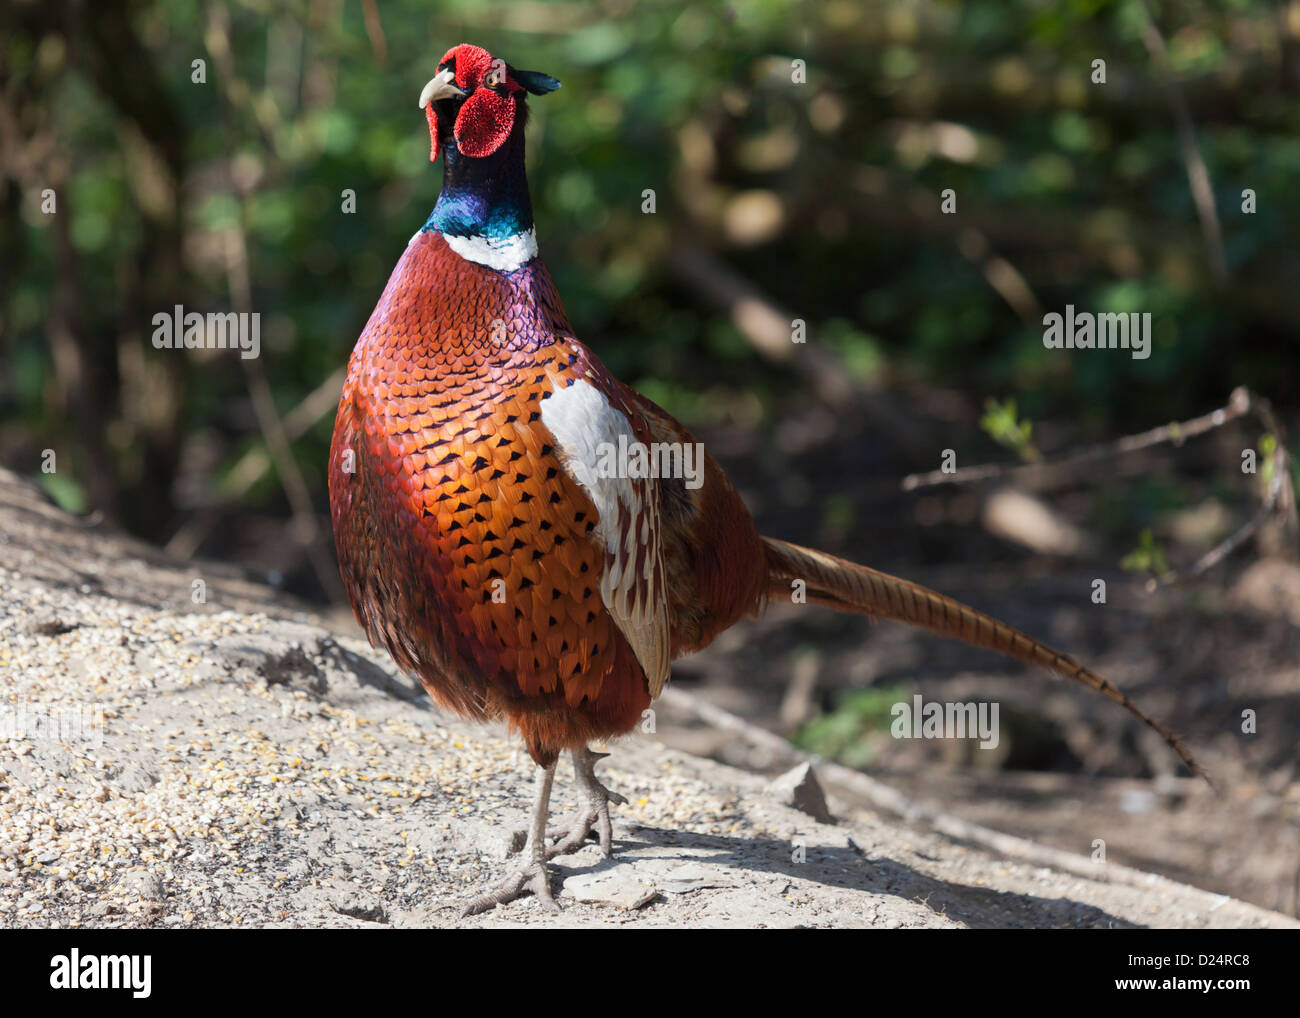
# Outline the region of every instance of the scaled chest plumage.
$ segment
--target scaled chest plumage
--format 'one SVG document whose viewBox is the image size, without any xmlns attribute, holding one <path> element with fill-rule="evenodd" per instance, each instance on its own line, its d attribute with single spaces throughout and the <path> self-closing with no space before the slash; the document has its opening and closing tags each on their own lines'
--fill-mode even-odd
<svg viewBox="0 0 1300 1018">
<path fill-rule="evenodd" d="M 573 337 L 553 285 L 540 260 L 506 274 L 464 260 L 436 232 L 424 231 L 411 240 L 354 351 L 336 424 L 330 463 L 332 512 L 344 579 L 364 628 L 443 703 L 471 716 L 523 715 L 520 728 L 545 724 L 547 714 L 574 714 L 572 738 L 597 737 L 630 727 L 649 701 L 644 670 L 602 601 L 601 584 L 610 554 L 598 538 L 599 514 L 588 493 L 574 480 L 545 418 L 548 401 L 576 384 L 617 397 L 618 385 Z M 643 596 L 663 602 L 662 576 L 649 571 Z M 647 427 L 635 407 L 617 406 L 634 430 Z"/>
</svg>

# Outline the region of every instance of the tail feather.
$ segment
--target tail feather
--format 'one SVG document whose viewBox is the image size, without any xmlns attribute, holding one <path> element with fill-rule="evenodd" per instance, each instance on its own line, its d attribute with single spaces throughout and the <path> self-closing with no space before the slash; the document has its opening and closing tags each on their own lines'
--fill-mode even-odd
<svg viewBox="0 0 1300 1018">
<path fill-rule="evenodd" d="M 791 580 L 805 581 L 808 600 L 838 609 L 901 621 L 985 649 L 993 650 L 1028 664 L 1041 666 L 1067 679 L 1077 681 L 1109 697 L 1161 736 L 1188 768 L 1210 783 L 1209 778 L 1177 736 L 1137 707 L 1124 692 L 1102 677 L 1061 652 L 990 616 L 912 582 L 811 549 L 763 537 L 771 588 L 788 591 Z"/>
</svg>

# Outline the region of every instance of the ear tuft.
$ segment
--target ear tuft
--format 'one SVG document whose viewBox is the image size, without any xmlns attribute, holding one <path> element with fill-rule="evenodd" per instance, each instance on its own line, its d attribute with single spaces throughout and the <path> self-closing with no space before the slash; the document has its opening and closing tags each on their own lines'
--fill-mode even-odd
<svg viewBox="0 0 1300 1018">
<path fill-rule="evenodd" d="M 543 95 L 555 91 L 561 87 L 560 81 L 548 75 L 538 72 L 511 69 L 511 74 L 515 81 L 530 93 L 536 95 Z"/>
</svg>

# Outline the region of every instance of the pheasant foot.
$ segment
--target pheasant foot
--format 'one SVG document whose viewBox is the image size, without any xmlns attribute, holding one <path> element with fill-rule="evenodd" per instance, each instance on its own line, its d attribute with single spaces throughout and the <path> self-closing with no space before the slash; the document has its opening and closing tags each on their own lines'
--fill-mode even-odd
<svg viewBox="0 0 1300 1018">
<path fill-rule="evenodd" d="M 594 775 L 595 763 L 609 755 L 585 749 L 572 751 L 576 780 L 579 790 L 579 810 L 569 827 L 552 827 L 547 830 L 547 836 L 558 839 L 545 851 L 548 859 L 567 854 L 581 846 L 592 833 L 596 834 L 602 853 L 607 856 L 612 853 L 612 825 L 610 811 L 610 804 L 624 804 L 628 801 L 625 797 L 606 788 Z"/>
<path fill-rule="evenodd" d="M 555 769 L 554 762 L 548 767 L 539 769 L 536 787 L 533 813 L 527 840 L 523 850 L 524 859 L 506 879 L 471 899 L 462 912 L 462 918 L 483 913 L 498 905 L 507 904 L 529 891 L 547 908 L 553 911 L 560 911 L 552 895 L 546 843 L 546 824 Z"/>
</svg>

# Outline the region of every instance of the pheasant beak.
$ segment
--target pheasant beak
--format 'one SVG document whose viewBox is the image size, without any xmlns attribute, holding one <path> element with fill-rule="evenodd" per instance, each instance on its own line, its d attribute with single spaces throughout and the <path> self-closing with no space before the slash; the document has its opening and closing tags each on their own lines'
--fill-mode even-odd
<svg viewBox="0 0 1300 1018">
<path fill-rule="evenodd" d="M 422 111 L 431 102 L 446 98 L 463 97 L 468 94 L 454 84 L 454 72 L 450 67 L 441 71 L 426 83 L 420 95 L 419 102 L 419 107 Z"/>
</svg>

